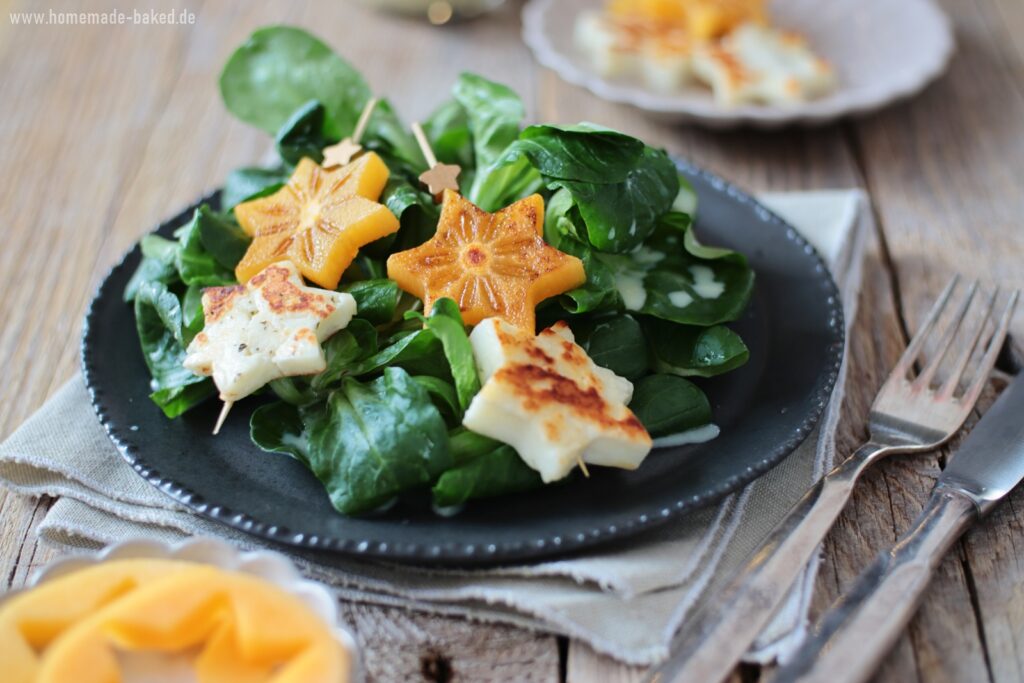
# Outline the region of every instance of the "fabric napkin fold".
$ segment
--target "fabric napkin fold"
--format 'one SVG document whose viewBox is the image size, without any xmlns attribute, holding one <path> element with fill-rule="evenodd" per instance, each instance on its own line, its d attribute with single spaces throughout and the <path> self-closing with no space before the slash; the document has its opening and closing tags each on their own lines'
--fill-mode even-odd
<svg viewBox="0 0 1024 683">
<path fill-rule="evenodd" d="M 572 558 L 496 569 L 446 570 L 408 567 L 373 561 L 289 552 L 308 575 L 334 588 L 341 599 L 401 606 L 560 633 L 587 642 L 596 650 L 629 664 L 648 665 L 667 657 L 670 638 L 687 616 L 714 596 L 806 489 L 830 466 L 846 375 L 845 361 L 829 407 L 818 428 L 791 456 L 757 481 L 715 506 L 685 516 L 639 538 L 615 543 Z M 193 514 L 138 476 L 117 452 L 97 420 L 80 377 L 74 377 L 0 446 L 0 484 L 22 495 L 59 497 L 36 530 L 43 540 L 68 551 L 89 550 L 130 538 L 147 537 L 172 542 L 194 535 L 223 537 L 244 548 L 266 548 L 261 540 Z M 764 194 L 759 199 L 797 228 L 821 253 L 839 284 L 849 331 L 860 287 L 862 254 L 871 219 L 863 193 L 857 190 Z M 817 561 L 808 566 L 782 609 L 747 656 L 752 661 L 764 662 L 786 653 L 802 640 Z"/>
</svg>

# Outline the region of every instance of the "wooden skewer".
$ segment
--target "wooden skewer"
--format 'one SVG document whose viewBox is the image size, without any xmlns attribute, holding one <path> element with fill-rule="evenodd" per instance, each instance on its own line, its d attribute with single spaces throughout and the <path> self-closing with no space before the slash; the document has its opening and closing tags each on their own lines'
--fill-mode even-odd
<svg viewBox="0 0 1024 683">
<path fill-rule="evenodd" d="M 365 132 L 372 114 L 379 101 L 377 98 L 371 98 L 364 107 L 357 122 L 356 126 L 351 136 L 345 138 L 336 144 L 323 149 L 323 168 L 329 169 L 348 164 L 363 149 L 359 143 Z"/>
<path fill-rule="evenodd" d="M 367 129 L 370 118 L 380 100 L 376 98 L 371 98 L 364 107 L 357 122 L 356 126 L 351 137 L 351 141 L 358 144 Z"/>
<path fill-rule="evenodd" d="M 438 161 L 426 137 L 424 130 L 419 122 L 414 122 L 411 127 L 415 138 L 428 164 L 429 169 L 438 166 Z"/>
<path fill-rule="evenodd" d="M 440 198 L 445 190 L 459 191 L 457 178 L 462 169 L 458 166 L 439 162 L 429 143 L 420 123 L 414 122 L 411 127 L 415 138 L 424 157 L 428 164 L 429 169 L 418 177 L 420 182 L 427 186 L 428 190 L 436 199 Z"/>
<path fill-rule="evenodd" d="M 234 401 L 228 400 L 224 401 L 222 409 L 219 415 L 213 430 L 213 435 L 218 435 L 226 419 L 234 404 Z"/>
<path fill-rule="evenodd" d="M 590 477 L 589 471 L 586 464 L 583 459 L 581 455 L 578 455 L 577 458 L 579 467 L 586 478 Z"/>
</svg>

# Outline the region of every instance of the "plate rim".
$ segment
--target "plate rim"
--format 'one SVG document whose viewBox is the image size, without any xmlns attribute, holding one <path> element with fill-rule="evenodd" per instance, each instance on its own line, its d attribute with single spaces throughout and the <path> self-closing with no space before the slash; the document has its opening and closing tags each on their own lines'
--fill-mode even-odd
<svg viewBox="0 0 1024 683">
<path fill-rule="evenodd" d="M 945 73 L 956 51 L 956 42 L 952 22 L 948 15 L 930 0 L 917 0 L 925 11 L 931 11 L 941 27 L 941 49 L 937 50 L 929 63 L 918 71 L 858 99 L 839 100 L 828 106 L 827 101 L 812 101 L 790 107 L 748 105 L 731 109 L 722 107 L 709 98 L 706 103 L 679 101 L 675 104 L 665 101 L 669 97 L 639 86 L 623 85 L 603 77 L 591 70 L 578 67 L 548 41 L 541 29 L 545 12 L 556 0 L 528 0 L 522 10 L 521 37 L 537 61 L 569 83 L 584 88 L 601 99 L 630 106 L 663 117 L 684 122 L 691 122 L 719 129 L 746 126 L 763 129 L 775 129 L 794 124 L 820 126 L 845 117 L 865 115 L 913 97 Z"/>
<path fill-rule="evenodd" d="M 673 159 L 680 171 L 699 177 L 735 202 L 750 208 L 763 220 L 777 227 L 785 238 L 815 261 L 814 271 L 823 286 L 831 338 L 824 363 L 810 395 L 812 410 L 787 439 L 779 442 L 757 462 L 700 494 L 677 500 L 656 511 L 649 510 L 572 537 L 555 534 L 533 536 L 530 540 L 497 542 L 487 545 L 441 541 L 403 546 L 372 538 L 355 539 L 297 533 L 207 500 L 184 485 L 167 478 L 146 461 L 131 432 L 111 420 L 105 401 L 105 392 L 96 383 L 95 344 L 91 343 L 98 303 L 112 294 L 108 291 L 113 275 L 126 267 L 129 257 L 140 247 L 137 240 L 107 272 L 94 291 L 83 321 L 80 345 L 82 376 L 93 408 L 101 425 L 123 459 L 152 486 L 201 516 L 262 539 L 298 549 L 413 564 L 440 566 L 476 566 L 534 562 L 567 555 L 611 541 L 630 537 L 717 502 L 772 469 L 809 437 L 822 417 L 837 382 L 842 365 L 846 342 L 844 315 L 838 286 L 822 256 L 796 229 L 749 194 L 714 173 L 679 158 Z M 217 199 L 220 191 L 215 189 L 145 234 L 185 222 L 198 206 Z"/>
</svg>

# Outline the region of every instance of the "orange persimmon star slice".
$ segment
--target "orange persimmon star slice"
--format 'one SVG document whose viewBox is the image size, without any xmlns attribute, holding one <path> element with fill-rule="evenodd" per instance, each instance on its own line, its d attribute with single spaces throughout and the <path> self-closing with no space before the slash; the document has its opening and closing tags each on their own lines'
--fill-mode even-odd
<svg viewBox="0 0 1024 683">
<path fill-rule="evenodd" d="M 436 299 L 448 296 L 457 302 L 465 322 L 471 325 L 489 317 L 499 317 L 516 326 L 535 333 L 535 307 L 541 301 L 583 284 L 586 279 L 583 264 L 578 258 L 564 253 L 547 244 L 542 237 L 544 210 L 544 201 L 538 194 L 521 200 L 493 214 L 484 211 L 453 191 L 446 190 L 444 196 L 442 211 L 435 236 L 418 247 L 391 255 L 387 263 L 388 276 L 404 290 L 422 299 L 425 310 L 430 311 Z"/>
<path fill-rule="evenodd" d="M 397 219 L 384 205 L 376 203 L 388 179 L 389 170 L 377 154 L 369 153 L 340 168 L 326 170 L 308 158 L 302 159 L 286 185 L 272 195 L 243 203 L 235 207 L 235 214 L 241 227 L 254 238 L 248 250 L 236 268 L 236 276 L 242 284 L 272 263 L 287 259 L 292 261 L 307 279 L 326 289 L 335 289 L 342 275 L 362 246 L 396 231 L 400 227 Z"/>
</svg>

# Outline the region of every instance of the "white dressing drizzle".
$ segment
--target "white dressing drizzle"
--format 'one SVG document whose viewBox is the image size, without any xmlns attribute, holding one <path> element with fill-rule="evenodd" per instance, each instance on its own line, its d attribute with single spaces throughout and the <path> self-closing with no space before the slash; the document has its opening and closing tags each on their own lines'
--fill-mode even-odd
<svg viewBox="0 0 1024 683">
<path fill-rule="evenodd" d="M 688 267 L 694 281 L 693 288 L 697 295 L 706 299 L 716 299 L 724 293 L 725 288 L 725 284 L 715 279 L 714 273 L 712 269 L 706 266 L 698 265 Z"/>
<path fill-rule="evenodd" d="M 667 447 L 672 447 L 689 444 L 704 443 L 712 440 L 720 434 L 720 429 L 714 422 L 709 424 L 676 434 L 658 438 L 653 440 L 653 445 L 656 448 Z"/>
<path fill-rule="evenodd" d="M 671 292 L 668 295 L 669 300 L 672 305 L 678 308 L 684 308 L 693 302 L 693 297 L 688 292 L 681 290 L 677 291 Z"/>
</svg>

